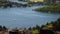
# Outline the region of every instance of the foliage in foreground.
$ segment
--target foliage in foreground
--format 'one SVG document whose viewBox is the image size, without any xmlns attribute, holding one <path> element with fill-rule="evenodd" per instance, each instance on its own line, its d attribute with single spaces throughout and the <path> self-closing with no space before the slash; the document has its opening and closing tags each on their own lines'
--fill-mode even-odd
<svg viewBox="0 0 60 34">
<path fill-rule="evenodd" d="M 36 27 L 31 27 L 26 30 L 30 30 L 32 33 L 33 34 L 39 34 L 41 29 L 45 30 L 49 30 L 54 31 L 54 33 L 60 34 L 60 18 L 55 21 L 52 21 L 52 22 L 45 24 L 47 25 L 42 25 L 41 27 L 38 25 L 34 26 Z M 0 26 L 0 31 L 4 31 L 8 30 L 8 28 L 4 26 Z M 18 28 L 18 30 L 19 30 L 19 29 Z M 27 32 L 26 31 L 26 33 L 27 33 Z"/>
<path fill-rule="evenodd" d="M 36 27 L 31 28 L 30 26 L 29 30 L 31 30 L 33 34 L 35 33 L 39 33 L 39 30 L 43 29 L 44 30 L 49 30 L 54 31 L 55 34 L 60 34 L 60 18 L 55 21 L 52 21 L 52 22 L 45 24 L 47 25 L 42 25 L 41 27 L 37 25 L 36 26 Z"/>
</svg>

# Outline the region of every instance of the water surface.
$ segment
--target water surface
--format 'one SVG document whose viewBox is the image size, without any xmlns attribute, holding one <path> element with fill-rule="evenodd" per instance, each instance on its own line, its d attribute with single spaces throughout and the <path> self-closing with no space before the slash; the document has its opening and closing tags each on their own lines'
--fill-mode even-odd
<svg viewBox="0 0 60 34">
<path fill-rule="evenodd" d="M 31 25 L 31 27 L 36 25 L 37 24 L 41 26 L 42 24 L 46 24 L 48 22 L 54 21 L 58 19 L 60 16 L 60 14 L 55 14 L 45 13 L 33 11 L 31 10 L 34 9 L 38 7 L 42 7 L 41 4 L 40 6 L 36 6 L 23 8 L 22 7 L 18 8 L 19 7 L 11 8 L 4 8 L 6 9 L 0 8 L 0 25 L 4 25 L 11 28 L 20 27 L 30 27 Z"/>
</svg>

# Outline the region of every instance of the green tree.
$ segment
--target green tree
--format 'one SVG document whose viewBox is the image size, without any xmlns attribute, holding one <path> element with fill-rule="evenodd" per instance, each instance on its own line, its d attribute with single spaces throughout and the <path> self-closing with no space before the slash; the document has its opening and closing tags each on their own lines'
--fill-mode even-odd
<svg viewBox="0 0 60 34">
<path fill-rule="evenodd" d="M 56 31 L 60 31 L 60 17 L 58 20 L 53 23 L 53 30 Z"/>
<path fill-rule="evenodd" d="M 38 29 L 39 31 L 40 27 L 39 25 L 38 25 L 36 25 L 36 29 Z"/>
<path fill-rule="evenodd" d="M 29 27 L 28 30 L 31 30 L 33 28 Z"/>
<path fill-rule="evenodd" d="M 0 31 L 2 31 L 2 26 L 0 24 Z"/>
<path fill-rule="evenodd" d="M 46 4 L 50 5 L 55 3 L 57 1 L 55 0 L 45 0 Z"/>
<path fill-rule="evenodd" d="M 6 31 L 7 29 L 4 25 L 3 27 L 3 31 Z"/>
</svg>

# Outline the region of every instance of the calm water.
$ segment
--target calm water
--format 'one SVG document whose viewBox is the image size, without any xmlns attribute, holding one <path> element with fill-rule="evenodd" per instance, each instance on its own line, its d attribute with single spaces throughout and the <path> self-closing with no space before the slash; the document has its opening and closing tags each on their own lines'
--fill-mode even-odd
<svg viewBox="0 0 60 34">
<path fill-rule="evenodd" d="M 4 8 L 6 9 L 0 8 L 0 25 L 4 25 L 11 28 L 20 27 L 30 27 L 31 26 L 32 27 L 36 25 L 37 24 L 41 26 L 42 24 L 46 24 L 48 22 L 54 21 L 58 19 L 60 16 L 60 14 L 52 14 L 39 12 L 32 11 L 32 9 L 34 9 L 38 7 L 44 7 L 40 5 L 41 6 L 36 6 L 23 8 L 22 7 L 20 8 L 17 7 L 13 8 Z M 17 2 L 19 1 L 14 0 L 16 1 L 13 0 L 12 1 Z M 23 3 L 22 1 L 21 3 Z M 10 0 L 10 1 L 11 1 L 11 0 Z"/>
<path fill-rule="evenodd" d="M 32 7 L 20 8 L 14 7 L 16 8 L 5 8 L 7 9 L 0 8 L 0 25 L 4 25 L 11 28 L 20 27 L 26 27 L 35 26 L 36 24 L 40 25 L 45 24 L 48 22 L 54 21 L 58 18 L 60 17 L 60 14 L 52 14 L 39 12 L 32 11 L 32 9 L 37 8 L 35 7 L 39 7 L 39 6 L 34 6 Z M 41 7 L 43 6 L 40 6 L 40 8 Z"/>
<path fill-rule="evenodd" d="M 27 4 L 27 2 L 24 2 L 16 0 L 10 0 L 8 1 L 15 2 L 25 4 Z"/>
</svg>

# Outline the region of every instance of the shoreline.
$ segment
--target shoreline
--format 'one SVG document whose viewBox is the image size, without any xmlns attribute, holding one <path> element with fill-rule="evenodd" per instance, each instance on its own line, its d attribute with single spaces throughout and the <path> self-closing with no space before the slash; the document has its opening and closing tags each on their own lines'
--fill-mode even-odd
<svg viewBox="0 0 60 34">
<path fill-rule="evenodd" d="M 35 8 L 34 11 L 41 12 L 52 13 L 60 13 L 60 9 L 59 11 L 60 7 L 60 4 L 57 4 L 57 5 L 45 6 L 41 8 Z"/>
<path fill-rule="evenodd" d="M 0 1 L 0 7 L 5 7 L 3 8 L 12 7 L 28 7 L 26 6 L 31 7 L 31 5 L 27 4 L 18 3 L 16 2 L 4 1 Z"/>
</svg>

